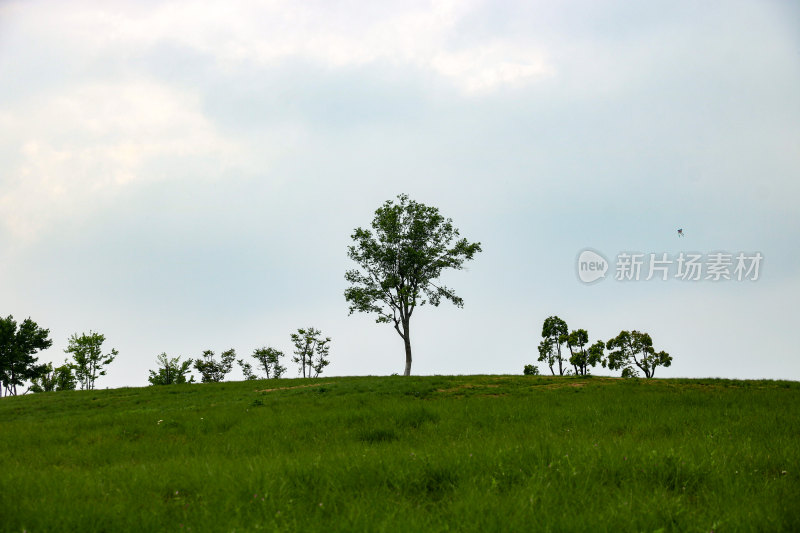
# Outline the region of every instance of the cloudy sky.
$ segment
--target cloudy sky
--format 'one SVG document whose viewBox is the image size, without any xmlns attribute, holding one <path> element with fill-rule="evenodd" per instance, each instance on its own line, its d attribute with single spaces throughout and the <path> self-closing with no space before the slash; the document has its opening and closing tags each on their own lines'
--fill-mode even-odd
<svg viewBox="0 0 800 533">
<path fill-rule="evenodd" d="M 365 315 L 349 316 L 343 295 L 352 229 L 369 224 L 377 206 L 401 193 L 438 208 L 472 241 L 481 241 L 484 250 L 465 270 L 445 276 L 466 307 L 421 308 L 412 321 L 415 374 L 519 373 L 536 359 L 542 321 L 553 314 L 605 341 L 623 329 L 645 330 L 675 361 L 656 376 L 800 379 L 797 327 L 800 281 L 800 9 L 791 1 L 639 2 L 460 1 L 336 2 L 331 1 L 0 1 L 0 315 L 31 318 L 50 330 L 54 344 L 40 360 L 60 362 L 70 334 L 98 330 L 120 354 L 98 387 L 143 386 L 159 352 L 188 358 L 233 347 L 244 357 L 263 344 L 291 352 L 289 333 L 311 324 L 333 338 L 328 375 L 402 374 L 403 342 L 392 329 Z M 762 254 L 758 280 L 657 280 L 615 280 L 615 260 L 622 252 L 678 256 L 681 252 Z M 596 249 L 611 262 L 606 279 L 587 286 L 578 279 L 575 259 L 584 248 Z"/>
</svg>

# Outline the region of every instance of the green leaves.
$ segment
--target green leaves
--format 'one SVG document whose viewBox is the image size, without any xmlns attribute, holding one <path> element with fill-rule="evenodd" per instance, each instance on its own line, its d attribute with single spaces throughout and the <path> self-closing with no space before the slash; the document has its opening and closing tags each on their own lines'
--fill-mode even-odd
<svg viewBox="0 0 800 533">
<path fill-rule="evenodd" d="M 435 207 L 429 207 L 411 200 L 405 195 L 399 195 L 397 204 L 389 200 L 375 212 L 371 231 L 357 228 L 351 236 L 355 244 L 348 248 L 348 255 L 362 270 L 350 270 L 344 276 L 353 286 L 345 291 L 346 299 L 351 303 L 350 312 L 376 312 L 385 319 L 395 320 L 400 311 L 410 314 L 415 306 L 429 302 L 438 306 L 443 297 L 461 307 L 464 303 L 451 289 L 433 283 L 445 269 L 462 269 L 465 262 L 481 251 L 480 243 L 470 243 L 465 239 L 460 239 L 451 247 L 451 243 L 460 235 L 450 219 L 444 219 Z"/>
<path fill-rule="evenodd" d="M 287 369 L 280 364 L 280 359 L 284 357 L 284 353 L 281 351 L 271 347 L 264 347 L 254 350 L 252 355 L 259 363 L 266 373 L 266 379 L 275 378 L 280 378 Z"/>
<path fill-rule="evenodd" d="M 523 374 L 526 375 L 540 375 L 539 371 L 537 366 L 528 364 L 524 366 Z"/>
<path fill-rule="evenodd" d="M 552 316 L 545 319 L 543 323 L 542 333 L 542 337 L 547 337 L 553 340 L 553 342 L 564 342 L 560 337 L 568 335 L 568 327 L 565 321 L 557 316 Z"/>
<path fill-rule="evenodd" d="M 104 335 L 90 331 L 89 334 L 82 333 L 79 337 L 77 333 L 70 337 L 65 353 L 71 353 L 75 364 L 76 377 L 83 390 L 92 390 L 98 377 L 106 374 L 105 367 L 111 363 L 119 353 L 114 348 L 107 354 L 102 354 L 102 345 L 105 340 Z"/>
<path fill-rule="evenodd" d="M 51 362 L 44 365 L 44 373 L 33 379 L 30 389 L 33 393 L 47 392 L 63 390 L 75 390 L 77 381 L 73 373 L 74 365 L 65 362 L 64 365 L 54 368 Z"/>
<path fill-rule="evenodd" d="M 46 365 L 37 364 L 37 359 L 34 354 L 51 346 L 52 342 L 49 338 L 49 330 L 40 327 L 28 317 L 19 326 L 10 314 L 7 318 L 0 317 L 0 382 L 2 386 L 1 393 L 17 395 L 17 385 L 21 385 L 26 381 L 35 379 L 47 372 Z"/>
<path fill-rule="evenodd" d="M 416 307 L 429 303 L 437 307 L 443 299 L 463 308 L 463 300 L 451 289 L 436 282 L 445 269 L 459 270 L 481 250 L 480 243 L 471 243 L 460 236 L 451 219 L 445 219 L 437 209 L 411 200 L 402 193 L 395 201 L 389 200 L 376 210 L 370 229 L 356 228 L 351 236 L 354 244 L 348 247 L 348 257 L 358 264 L 358 269 L 347 270 L 344 277 L 350 284 L 344 294 L 349 304 L 349 313 L 360 312 L 375 314 L 377 323 L 390 323 L 406 342 L 407 374 L 410 368 L 409 321 Z"/>
<path fill-rule="evenodd" d="M 150 370 L 148 380 L 153 385 L 163 385 L 180 384 L 194 381 L 194 377 L 187 381 L 186 374 L 190 372 L 190 367 L 192 363 L 191 359 L 181 362 L 179 357 L 169 358 L 165 352 L 156 357 L 159 365 L 157 371 Z"/>
<path fill-rule="evenodd" d="M 566 342 L 568 334 L 568 327 L 565 321 L 556 316 L 550 316 L 543 322 L 542 335 L 546 342 L 540 343 L 539 348 L 540 357 L 538 361 L 543 361 L 547 362 L 552 374 L 555 375 L 554 368 L 555 363 L 558 363 L 559 371 L 559 375 L 564 375 L 563 363 L 564 359 L 561 353 L 561 345 Z"/>
<path fill-rule="evenodd" d="M 605 344 L 599 340 L 587 350 L 586 346 L 589 342 L 588 330 L 579 329 L 569 332 L 566 322 L 557 316 L 551 316 L 544 320 L 542 330 L 543 339 L 539 345 L 539 360 L 547 363 L 553 375 L 555 375 L 554 366 L 557 361 L 559 368 L 559 375 L 571 374 L 572 370 L 564 369 L 562 364 L 564 360 L 561 353 L 561 346 L 565 342 L 570 352 L 569 363 L 573 365 L 576 375 L 587 375 L 589 368 L 601 363 L 605 366 L 603 355 Z"/>
<path fill-rule="evenodd" d="M 321 331 L 312 327 L 307 328 L 299 328 L 296 333 L 291 334 L 290 337 L 295 346 L 293 361 L 300 364 L 300 369 L 304 377 L 317 377 L 330 362 L 327 358 L 329 351 L 331 338 L 327 337 L 323 339 L 321 336 Z"/>
<path fill-rule="evenodd" d="M 553 368 L 555 361 L 555 352 L 553 346 L 553 341 L 549 337 L 544 339 L 539 343 L 538 348 L 539 356 L 538 361 L 546 363 L 551 370 L 551 373 L 554 374 Z"/>
<path fill-rule="evenodd" d="M 667 367 L 671 365 L 672 357 L 667 353 L 663 351 L 656 353 L 653 347 L 653 341 L 649 334 L 634 330 L 630 332 L 623 330 L 618 336 L 608 341 L 607 346 L 609 350 L 608 359 L 608 367 L 613 370 L 623 369 L 623 378 L 638 375 L 634 365 L 644 372 L 646 378 L 653 378 L 656 367 L 661 366 Z"/>
<path fill-rule="evenodd" d="M 235 350 L 233 348 L 221 353 L 221 361 L 214 360 L 214 352 L 210 350 L 205 350 L 201 357 L 194 361 L 194 367 L 201 373 L 201 382 L 221 382 L 224 378 L 232 369 L 236 356 Z"/>
</svg>

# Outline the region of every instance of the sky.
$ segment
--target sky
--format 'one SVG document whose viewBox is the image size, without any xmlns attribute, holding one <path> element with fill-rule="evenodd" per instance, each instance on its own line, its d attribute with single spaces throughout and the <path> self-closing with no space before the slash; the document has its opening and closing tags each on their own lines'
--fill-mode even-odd
<svg viewBox="0 0 800 533">
<path fill-rule="evenodd" d="M 0 0 L 0 315 L 32 319 L 50 331 L 54 346 L 39 354 L 40 361 L 62 362 L 70 335 L 97 331 L 120 353 L 96 387 L 144 386 L 159 353 L 189 358 L 233 348 L 246 360 L 258 346 L 272 346 L 287 353 L 288 376 L 297 376 L 289 335 L 299 327 L 315 326 L 332 339 L 327 375 L 387 375 L 404 371 L 403 341 L 391 327 L 363 314 L 348 315 L 343 272 L 355 266 L 346 255 L 352 231 L 369 225 L 378 206 L 402 193 L 450 217 L 463 236 L 484 248 L 462 271 L 445 273 L 442 280 L 464 299 L 464 308 L 422 306 L 412 318 L 413 374 L 518 374 L 537 359 L 543 319 L 557 314 L 573 329 L 588 329 L 591 342 L 634 329 L 651 333 L 655 348 L 672 354 L 673 366 L 656 370 L 656 377 L 700 377 L 800 379 L 800 360 L 795 329 L 800 318 L 800 8 L 792 1 L 468 1 L 337 2 Z M 675 263 L 682 252 L 700 254 L 707 268 L 711 253 L 761 255 L 757 278 L 683 280 L 672 270 L 666 279 L 616 279 L 620 253 L 665 256 Z M 587 285 L 578 276 L 577 257 L 589 248 L 608 260 L 607 276 Z M 619 375 L 598 367 L 595 374 Z"/>
</svg>

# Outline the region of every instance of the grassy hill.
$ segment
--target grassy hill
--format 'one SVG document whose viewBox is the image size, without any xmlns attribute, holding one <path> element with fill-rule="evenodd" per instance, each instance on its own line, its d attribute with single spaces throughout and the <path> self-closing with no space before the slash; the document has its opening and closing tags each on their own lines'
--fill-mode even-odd
<svg viewBox="0 0 800 533">
<path fill-rule="evenodd" d="M 7 531 L 555 531 L 800 531 L 800 382 L 708 380 L 626 380 L 606 378 L 499 376 L 435 376 L 431 377 L 363 377 L 278 380 L 52 393 L 0 399 L 0 529 Z"/>
</svg>

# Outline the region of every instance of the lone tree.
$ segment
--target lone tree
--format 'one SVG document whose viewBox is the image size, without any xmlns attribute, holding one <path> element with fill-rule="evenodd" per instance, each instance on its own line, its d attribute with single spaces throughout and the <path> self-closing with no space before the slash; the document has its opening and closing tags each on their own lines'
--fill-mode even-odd
<svg viewBox="0 0 800 533">
<path fill-rule="evenodd" d="M 246 362 L 242 359 L 238 359 L 237 362 L 240 366 L 242 370 L 245 380 L 258 380 L 259 378 L 253 371 L 251 363 Z"/>
<path fill-rule="evenodd" d="M 401 194 L 396 203 L 390 200 L 377 209 L 369 231 L 358 227 L 351 236 L 355 244 L 348 247 L 348 255 L 361 268 L 347 271 L 344 278 L 352 285 L 345 290 L 345 298 L 350 303 L 349 312 L 377 313 L 376 323 L 391 323 L 404 342 L 406 359 L 404 375 L 410 375 L 412 359 L 410 331 L 410 320 L 416 307 L 429 303 L 437 307 L 443 297 L 459 307 L 463 307 L 463 300 L 449 288 L 439 284 L 437 280 L 445 269 L 461 270 L 465 261 L 470 260 L 481 250 L 480 243 L 471 243 L 463 238 L 458 240 L 459 232 L 453 225 L 451 219 L 445 219 L 437 208 L 418 203 Z"/>
<path fill-rule="evenodd" d="M 233 348 L 221 353 L 221 360 L 217 362 L 214 358 L 214 352 L 210 350 L 205 350 L 200 358 L 194 360 L 194 367 L 201 373 L 201 380 L 203 383 L 210 382 L 221 382 L 228 373 L 232 370 L 233 364 L 236 358 L 235 350 Z"/>
<path fill-rule="evenodd" d="M 46 364 L 37 364 L 38 358 L 33 355 L 51 346 L 52 342 L 49 338 L 49 330 L 40 327 L 28 317 L 19 326 L 10 314 L 7 318 L 0 317 L 0 385 L 0 396 L 6 395 L 17 395 L 17 386 L 21 386 L 26 381 L 35 380 L 47 372 Z"/>
<path fill-rule="evenodd" d="M 327 358 L 329 351 L 331 338 L 327 337 L 323 339 L 321 336 L 321 331 L 312 327 L 304 329 L 300 327 L 296 333 L 291 334 L 291 339 L 295 346 L 294 356 L 292 361 L 300 364 L 300 369 L 304 377 L 317 377 L 330 362 Z"/>
<path fill-rule="evenodd" d="M 284 353 L 283 352 L 271 347 L 263 347 L 255 349 L 252 355 L 257 361 L 266 374 L 266 379 L 275 378 L 280 378 L 288 369 L 280 364 L 280 359 L 284 357 Z"/>
<path fill-rule="evenodd" d="M 523 374 L 526 375 L 540 375 L 538 367 L 534 365 L 528 364 L 524 366 Z"/>
<path fill-rule="evenodd" d="M 568 327 L 565 321 L 556 316 L 551 316 L 544 321 L 541 335 L 543 339 L 539 346 L 539 357 L 538 361 L 544 361 L 550 369 L 552 375 L 555 375 L 554 366 L 557 362 L 559 371 L 559 375 L 564 375 L 564 363 L 565 359 L 562 355 L 561 346 L 567 341 L 568 335 Z"/>
<path fill-rule="evenodd" d="M 193 364 L 191 359 L 181 362 L 179 357 L 169 358 L 165 352 L 157 356 L 157 362 L 159 366 L 156 371 L 150 370 L 148 380 L 153 385 L 167 385 L 189 383 L 195 382 L 193 376 L 187 381 L 186 376 L 190 371 L 190 366 Z"/>
<path fill-rule="evenodd" d="M 111 363 L 118 354 L 117 350 L 112 348 L 110 353 L 102 354 L 102 346 L 106 337 L 102 334 L 90 331 L 88 335 L 83 333 L 79 336 L 74 333 L 70 338 L 65 353 L 72 353 L 76 377 L 83 390 L 92 390 L 98 377 L 106 374 L 105 367 Z"/>
<path fill-rule="evenodd" d="M 634 330 L 632 331 L 621 331 L 618 336 L 609 340 L 606 344 L 609 351 L 608 358 L 608 367 L 613 370 L 622 369 L 622 377 L 636 377 L 638 373 L 634 365 L 643 371 L 646 378 L 653 378 L 656 366 L 670 367 L 673 358 L 667 353 L 663 351 L 656 353 L 653 347 L 653 341 L 649 334 Z"/>
</svg>

